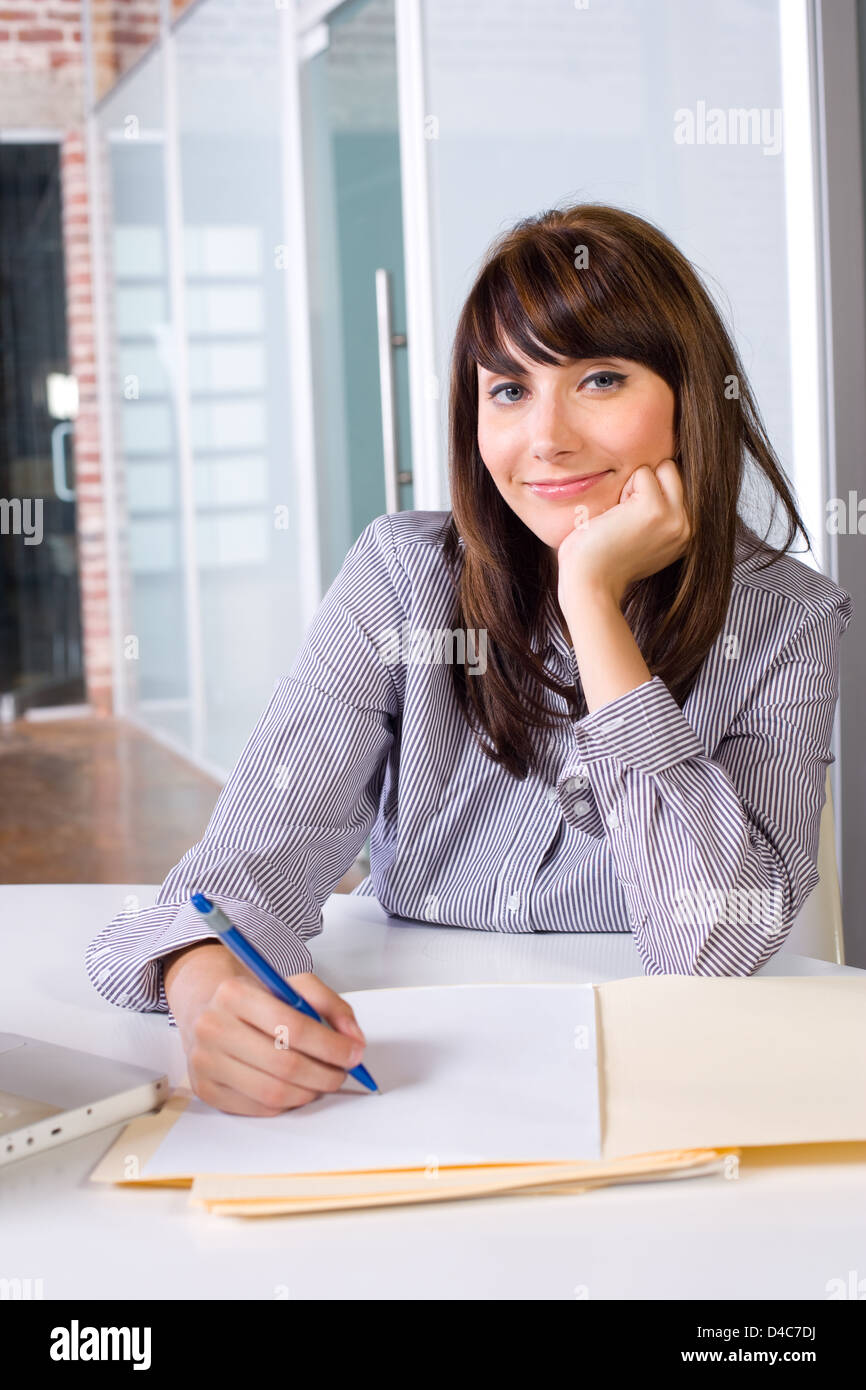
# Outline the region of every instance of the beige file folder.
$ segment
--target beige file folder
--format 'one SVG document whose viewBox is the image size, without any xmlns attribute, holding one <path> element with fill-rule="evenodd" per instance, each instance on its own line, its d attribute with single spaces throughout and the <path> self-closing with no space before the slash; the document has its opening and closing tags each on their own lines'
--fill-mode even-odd
<svg viewBox="0 0 866 1390">
<path fill-rule="evenodd" d="M 721 978 L 670 976 L 632 978 L 595 985 L 602 1160 L 446 1167 L 431 1174 L 420 1169 L 281 1174 L 189 1173 L 151 1180 L 138 1176 L 190 1099 L 189 1091 L 177 1090 L 158 1113 L 137 1118 L 128 1126 L 91 1174 L 93 1181 L 149 1185 L 191 1185 L 190 1201 L 214 1213 L 252 1216 L 442 1200 L 508 1193 L 582 1192 L 607 1183 L 656 1180 L 734 1171 L 741 1150 L 753 1147 L 784 1162 L 784 1145 L 811 1145 L 815 1158 L 833 1149 L 866 1158 L 866 976 Z"/>
</svg>

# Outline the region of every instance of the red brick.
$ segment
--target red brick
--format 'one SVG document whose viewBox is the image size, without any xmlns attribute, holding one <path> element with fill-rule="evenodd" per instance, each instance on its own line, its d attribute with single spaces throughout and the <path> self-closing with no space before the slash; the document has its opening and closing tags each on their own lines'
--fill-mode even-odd
<svg viewBox="0 0 866 1390">
<path fill-rule="evenodd" d="M 113 40 L 116 45 L 129 44 L 131 47 L 142 46 L 148 41 L 148 36 L 134 30 L 114 29 L 112 33 Z M 154 24 L 154 33 L 158 27 Z"/>
<path fill-rule="evenodd" d="M 18 40 L 22 42 L 54 42 L 61 41 L 64 36 L 63 31 L 59 29 L 43 28 L 33 28 L 31 29 L 22 29 L 18 31 Z"/>
</svg>

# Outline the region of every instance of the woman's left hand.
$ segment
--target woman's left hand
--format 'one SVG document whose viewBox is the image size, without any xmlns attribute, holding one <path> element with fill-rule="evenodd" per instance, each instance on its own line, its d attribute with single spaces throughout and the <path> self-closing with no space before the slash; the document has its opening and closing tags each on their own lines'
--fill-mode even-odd
<svg viewBox="0 0 866 1390">
<path fill-rule="evenodd" d="M 674 459 L 664 459 L 657 466 L 642 465 L 631 474 L 622 490 L 618 504 L 597 516 L 588 519 L 585 507 L 575 507 L 575 525 L 558 548 L 558 600 L 564 614 L 586 592 L 609 594 L 619 606 L 630 584 L 663 569 L 684 554 L 691 536 L 691 527 L 684 507 L 682 481 Z"/>
</svg>

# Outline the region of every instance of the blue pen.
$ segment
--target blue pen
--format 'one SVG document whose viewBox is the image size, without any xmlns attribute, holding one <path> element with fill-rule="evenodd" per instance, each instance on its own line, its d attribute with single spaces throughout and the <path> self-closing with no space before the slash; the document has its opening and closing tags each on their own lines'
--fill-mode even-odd
<svg viewBox="0 0 866 1390">
<path fill-rule="evenodd" d="M 323 1021 L 317 1011 L 289 984 L 279 976 L 219 907 L 211 902 L 201 893 L 194 893 L 191 898 L 191 902 L 206 920 L 210 928 L 218 934 L 222 943 L 268 987 L 274 995 L 294 1008 L 319 1022 Z M 373 1078 L 362 1064 L 349 1069 L 349 1074 L 374 1093 L 381 1094 Z"/>
</svg>

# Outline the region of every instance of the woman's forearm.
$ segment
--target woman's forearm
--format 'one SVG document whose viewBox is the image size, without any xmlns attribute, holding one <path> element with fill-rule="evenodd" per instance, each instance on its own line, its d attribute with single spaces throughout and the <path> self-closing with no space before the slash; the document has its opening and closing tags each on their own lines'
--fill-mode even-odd
<svg viewBox="0 0 866 1390">
<path fill-rule="evenodd" d="M 564 614 L 571 636 L 580 677 L 589 713 L 651 680 L 651 674 L 618 604 L 612 595 L 604 591 L 584 589 L 573 596 Z"/>
</svg>

